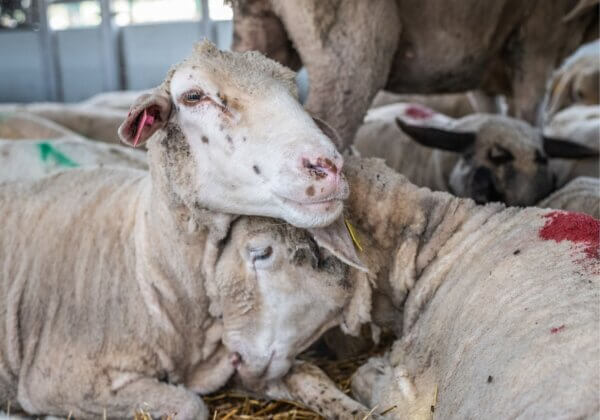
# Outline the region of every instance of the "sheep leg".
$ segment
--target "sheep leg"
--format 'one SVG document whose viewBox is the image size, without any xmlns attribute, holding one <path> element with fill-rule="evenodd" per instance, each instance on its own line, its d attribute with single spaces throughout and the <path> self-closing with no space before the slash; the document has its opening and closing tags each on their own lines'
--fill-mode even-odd
<svg viewBox="0 0 600 420">
<path fill-rule="evenodd" d="M 309 363 L 297 361 L 287 375 L 277 382 L 268 384 L 265 393 L 269 398 L 278 399 L 286 399 L 298 402 L 317 412 L 326 418 L 361 419 L 370 413 L 369 409 L 344 394 L 326 374 L 318 367 Z"/>
<path fill-rule="evenodd" d="M 385 86 L 399 38 L 400 22 L 396 2 L 392 0 L 362 1 L 348 2 L 336 0 L 314 0 L 299 2 L 277 0 L 271 2 L 274 12 L 281 20 L 302 61 L 308 72 L 310 80 L 309 94 L 306 109 L 327 122 L 339 132 L 344 142 L 344 148 L 349 146 L 376 92 Z"/>
<path fill-rule="evenodd" d="M 25 411 L 35 414 L 49 414 L 61 416 L 72 416 L 76 418 L 99 418 L 105 416 L 109 418 L 128 418 L 140 411 L 150 414 L 154 418 L 161 418 L 165 417 L 175 420 L 204 420 L 208 418 L 208 410 L 201 398 L 197 395 L 183 386 L 177 386 L 160 382 L 156 378 L 146 377 L 140 377 L 115 389 L 114 380 L 112 384 L 106 382 L 106 376 L 101 375 L 95 378 L 95 383 L 82 382 L 77 378 L 70 378 L 60 377 L 64 382 L 58 383 L 55 378 L 48 378 L 44 381 L 29 384 L 25 394 L 18 397 Z M 52 387 L 45 386 L 50 383 Z M 24 396 L 25 400 L 21 401 Z"/>
</svg>

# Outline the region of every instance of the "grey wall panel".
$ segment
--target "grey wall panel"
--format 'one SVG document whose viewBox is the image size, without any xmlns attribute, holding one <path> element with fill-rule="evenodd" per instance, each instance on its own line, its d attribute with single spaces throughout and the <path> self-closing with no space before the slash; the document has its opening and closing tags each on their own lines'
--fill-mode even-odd
<svg viewBox="0 0 600 420">
<path fill-rule="evenodd" d="M 45 81 L 42 66 L 38 35 L 36 32 L 16 30 L 0 31 L 0 102 L 25 102 L 45 100 Z"/>
<path fill-rule="evenodd" d="M 161 24 L 128 26 L 122 28 L 122 38 L 123 58 L 125 70 L 125 89 L 144 89 L 156 86 L 162 82 L 170 66 L 185 58 L 192 51 L 194 43 L 201 39 L 201 28 L 199 22 L 178 22 Z"/>
<path fill-rule="evenodd" d="M 215 21 L 213 23 L 214 27 L 213 31 L 216 38 L 215 42 L 218 47 L 223 50 L 230 50 L 231 48 L 233 36 L 233 25 L 232 21 Z"/>
<path fill-rule="evenodd" d="M 55 32 L 60 76 L 64 102 L 80 101 L 102 91 L 103 91 L 102 41 L 100 27 L 73 29 Z"/>
</svg>

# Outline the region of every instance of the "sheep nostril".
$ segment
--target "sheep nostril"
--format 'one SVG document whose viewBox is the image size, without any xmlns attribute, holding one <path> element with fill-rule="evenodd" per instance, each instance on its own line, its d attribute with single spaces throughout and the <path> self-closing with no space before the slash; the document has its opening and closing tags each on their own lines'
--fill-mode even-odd
<svg viewBox="0 0 600 420">
<path fill-rule="evenodd" d="M 229 357 L 231 363 L 234 368 L 237 368 L 242 362 L 242 358 L 240 354 L 236 352 L 233 352 Z"/>
<path fill-rule="evenodd" d="M 322 179 L 327 177 L 330 175 L 335 176 L 338 172 L 338 167 L 334 162 L 327 158 L 320 157 L 316 159 L 315 164 L 308 159 L 304 158 L 302 160 L 302 166 L 307 169 L 310 175 L 318 179 Z"/>
</svg>

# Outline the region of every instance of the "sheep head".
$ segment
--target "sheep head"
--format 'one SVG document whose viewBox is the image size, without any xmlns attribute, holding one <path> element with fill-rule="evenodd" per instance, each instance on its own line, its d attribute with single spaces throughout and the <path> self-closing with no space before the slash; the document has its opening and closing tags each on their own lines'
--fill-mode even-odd
<svg viewBox="0 0 600 420">
<path fill-rule="evenodd" d="M 416 125 L 399 118 L 397 120 L 399 127 L 414 140 L 423 145 L 447 151 L 459 153 L 460 157 L 451 173 L 449 183 L 452 192 L 458 196 L 471 198 L 480 203 L 499 201 L 515 206 L 533 205 L 556 188 L 554 176 L 548 164 L 548 158 L 582 159 L 598 157 L 598 151 L 567 140 L 544 137 L 541 132 L 525 122 L 504 116 L 474 114 L 458 120 L 451 128 L 430 127 L 422 124 Z"/>
<path fill-rule="evenodd" d="M 233 224 L 215 271 L 214 283 L 207 288 L 213 302 L 213 315 L 216 306 L 222 317 L 224 327 L 223 342 L 232 354 L 232 361 L 245 384 L 255 389 L 284 375 L 290 367 L 295 356 L 309 346 L 325 331 L 333 326 L 340 325 L 350 333 L 357 333 L 361 323 L 369 321 L 371 289 L 369 283 L 359 270 L 352 270 L 332 253 L 318 244 L 313 234 L 273 219 L 250 217 L 242 217 Z M 345 239 L 347 243 L 339 245 L 343 248 L 352 245 L 351 240 Z"/>
<path fill-rule="evenodd" d="M 138 146 L 148 141 L 153 177 L 166 183 L 168 192 L 192 209 L 197 206 L 228 213 L 267 216 L 281 218 L 298 227 L 324 227 L 339 217 L 343 206 L 342 202 L 348 193 L 348 186 L 341 172 L 343 161 L 333 142 L 336 138 L 327 125 L 310 117 L 298 103 L 293 72 L 256 52 L 236 53 L 219 51 L 212 43 L 205 42 L 198 45 L 193 55 L 171 69 L 165 81 L 151 93 L 143 95 L 132 105 L 129 115 L 119 129 L 119 135 L 126 144 Z"/>
</svg>

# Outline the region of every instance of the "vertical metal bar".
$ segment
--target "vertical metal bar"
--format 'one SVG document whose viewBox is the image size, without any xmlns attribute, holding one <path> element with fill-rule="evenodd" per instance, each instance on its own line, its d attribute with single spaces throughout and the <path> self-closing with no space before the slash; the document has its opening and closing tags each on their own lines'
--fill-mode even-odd
<svg viewBox="0 0 600 420">
<path fill-rule="evenodd" d="M 42 69 L 45 82 L 45 98 L 49 101 L 61 101 L 63 95 L 59 88 L 60 84 L 59 79 L 59 68 L 58 59 L 52 32 L 49 26 L 47 10 L 48 4 L 47 0 L 35 0 L 38 2 L 39 20 L 40 20 L 38 33 L 42 63 Z"/>
<path fill-rule="evenodd" d="M 110 4 L 110 0 L 99 0 L 101 11 L 101 23 L 102 55 L 103 77 L 103 88 L 108 91 L 120 89 L 119 65 L 117 47 L 117 38 L 115 29 L 111 17 Z"/>
<path fill-rule="evenodd" d="M 208 0 L 201 0 L 201 14 L 202 12 L 201 20 L 202 36 L 210 40 L 214 39 L 213 38 L 212 27 L 212 21 L 210 20 L 209 11 Z"/>
</svg>

